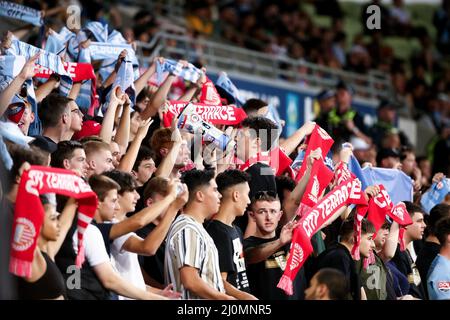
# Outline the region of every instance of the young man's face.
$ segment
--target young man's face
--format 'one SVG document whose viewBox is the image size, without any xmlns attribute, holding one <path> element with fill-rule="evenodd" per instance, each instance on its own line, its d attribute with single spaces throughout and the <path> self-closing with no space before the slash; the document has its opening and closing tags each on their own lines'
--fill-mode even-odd
<svg viewBox="0 0 450 320">
<path fill-rule="evenodd" d="M 408 175 L 412 174 L 414 169 L 416 166 L 415 155 L 412 153 L 408 153 L 406 157 L 402 162 L 402 171 L 406 173 Z"/>
<path fill-rule="evenodd" d="M 419 240 L 423 238 L 424 231 L 426 226 L 424 219 L 423 214 L 419 212 L 415 212 L 412 217 L 413 224 L 406 227 L 406 233 L 411 240 Z"/>
<path fill-rule="evenodd" d="M 322 285 L 318 283 L 317 279 L 317 275 L 314 275 L 312 279 L 311 280 L 310 285 L 305 291 L 305 300 L 324 300 L 328 295 L 328 291 L 325 285 L 322 284 Z"/>
<path fill-rule="evenodd" d="M 236 195 L 236 200 L 234 201 L 234 205 L 236 209 L 236 212 L 240 212 L 238 216 L 243 216 L 248 206 L 251 202 L 249 196 L 250 188 L 247 182 L 233 186 L 230 191 L 229 189 L 230 194 L 226 197 L 228 200 Z M 223 198 L 222 199 L 222 204 L 225 200 L 225 198 Z"/>
<path fill-rule="evenodd" d="M 113 158 L 110 150 L 101 149 L 89 155 L 88 164 L 95 174 L 101 174 L 105 172 L 110 171 L 114 169 L 113 162 Z"/>
<path fill-rule="evenodd" d="M 248 128 L 244 127 L 238 131 L 236 140 L 237 152 L 237 157 L 243 161 L 247 161 L 250 157 L 254 155 L 255 151 L 257 151 L 257 140 L 255 134 Z"/>
<path fill-rule="evenodd" d="M 119 204 L 121 208 L 121 212 L 125 214 L 131 212 L 135 211 L 135 208 L 136 204 L 140 197 L 137 191 L 133 190 L 134 191 L 126 191 L 119 195 Z M 124 217 L 118 217 L 119 219 Z"/>
<path fill-rule="evenodd" d="M 208 186 L 205 186 L 201 188 L 201 192 L 203 193 L 203 199 L 204 199 L 203 203 L 204 207 L 208 209 L 207 211 L 210 215 L 206 218 L 208 219 L 219 211 L 221 195 L 218 190 L 217 187 L 216 181 L 213 179 L 209 182 Z"/>
<path fill-rule="evenodd" d="M 103 201 L 99 201 L 99 208 L 98 206 L 99 213 L 102 218 L 103 221 L 112 221 L 116 214 L 120 208 L 117 189 L 112 189 L 107 192 L 107 193 Z"/>
<path fill-rule="evenodd" d="M 74 150 L 71 158 L 64 162 L 64 165 L 65 169 L 74 171 L 79 174 L 83 177 L 87 177 L 87 171 L 88 167 L 86 159 L 86 157 L 84 149 L 79 148 Z"/>
<path fill-rule="evenodd" d="M 151 159 L 142 160 L 140 164 L 137 169 L 137 172 L 133 172 L 138 182 L 142 185 L 146 183 L 152 176 L 153 174 L 156 170 L 155 162 L 150 158 Z"/>
<path fill-rule="evenodd" d="M 112 162 L 114 167 L 117 168 L 118 168 L 119 164 L 120 164 L 121 156 L 119 145 L 115 142 L 113 140 L 110 144 L 112 158 L 113 162 Z"/>
<path fill-rule="evenodd" d="M 28 135 L 29 128 L 31 123 L 34 121 L 35 117 L 32 111 L 31 112 L 31 107 L 27 106 L 26 106 L 23 114 L 22 117 L 18 123 L 18 126 L 24 135 Z"/>
<path fill-rule="evenodd" d="M 253 204 L 251 214 L 250 212 L 251 217 L 255 220 L 258 230 L 264 235 L 268 235 L 275 232 L 282 214 L 280 201 L 258 201 Z"/>
<path fill-rule="evenodd" d="M 361 235 L 360 248 L 360 255 L 366 258 L 370 256 L 371 251 L 375 249 L 375 243 L 373 239 L 373 233 L 367 233 Z"/>
<path fill-rule="evenodd" d="M 71 124 L 71 128 L 70 126 L 71 131 L 76 132 L 80 131 L 82 129 L 83 121 L 83 115 L 75 101 L 71 101 L 69 104 L 70 108 Z"/>
</svg>

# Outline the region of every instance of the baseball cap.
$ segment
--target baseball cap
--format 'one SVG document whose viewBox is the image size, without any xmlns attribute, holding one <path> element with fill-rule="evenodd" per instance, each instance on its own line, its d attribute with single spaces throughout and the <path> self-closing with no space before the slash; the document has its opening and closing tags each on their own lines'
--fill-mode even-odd
<svg viewBox="0 0 450 320">
<path fill-rule="evenodd" d="M 355 92 L 353 87 L 342 80 L 339 80 L 336 86 L 336 90 L 337 90 L 341 89 L 346 90 L 352 95 L 354 95 Z"/>
<path fill-rule="evenodd" d="M 25 99 L 16 94 L 9 105 L 5 115 L 9 121 L 16 123 L 19 123 L 22 117 L 26 107 L 28 103 Z"/>
<path fill-rule="evenodd" d="M 82 129 L 79 131 L 74 133 L 73 137 L 73 140 L 79 140 L 85 137 L 92 136 L 98 136 L 100 133 L 102 126 L 101 124 L 93 120 L 88 120 L 83 122 Z"/>
<path fill-rule="evenodd" d="M 398 108 L 398 104 L 394 103 L 394 102 L 387 100 L 381 100 L 378 106 L 377 110 L 381 110 L 387 108 L 391 109 L 392 110 L 396 110 Z"/>
<path fill-rule="evenodd" d="M 319 101 L 328 99 L 334 96 L 335 96 L 335 91 L 330 89 L 325 89 L 321 91 L 320 91 L 316 98 L 319 100 Z"/>
<path fill-rule="evenodd" d="M 357 151 L 358 150 L 368 150 L 370 147 L 370 145 L 368 144 L 362 139 L 358 137 L 354 136 L 352 136 L 350 140 L 351 145 L 352 143 L 353 149 L 353 150 Z"/>
</svg>

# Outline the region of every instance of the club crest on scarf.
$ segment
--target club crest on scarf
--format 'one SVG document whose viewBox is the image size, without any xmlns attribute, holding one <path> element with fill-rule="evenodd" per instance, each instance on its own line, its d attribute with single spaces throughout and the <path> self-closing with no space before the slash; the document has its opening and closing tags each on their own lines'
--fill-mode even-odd
<svg viewBox="0 0 450 320">
<path fill-rule="evenodd" d="M 33 245 L 36 234 L 36 230 L 33 224 L 29 219 L 23 217 L 18 219 L 17 218 L 16 227 L 14 233 L 14 237 L 12 243 L 12 248 L 17 251 L 25 251 L 29 249 Z"/>
</svg>

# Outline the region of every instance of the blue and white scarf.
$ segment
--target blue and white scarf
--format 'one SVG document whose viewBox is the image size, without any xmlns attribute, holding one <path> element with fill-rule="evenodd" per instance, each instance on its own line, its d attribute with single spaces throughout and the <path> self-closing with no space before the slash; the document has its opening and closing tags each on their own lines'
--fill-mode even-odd
<svg viewBox="0 0 450 320">
<path fill-rule="evenodd" d="M 436 205 L 441 203 L 444 199 L 447 194 L 450 193 L 450 178 L 445 178 L 437 183 L 433 183 L 431 187 L 427 192 L 422 195 L 421 199 L 421 203 L 422 207 L 425 211 L 425 212 L 429 214 L 432 208 Z"/>
<path fill-rule="evenodd" d="M 228 76 L 226 72 L 220 72 L 218 79 L 216 81 L 216 85 L 219 86 L 232 96 L 235 100 L 237 106 L 242 106 L 245 102 L 240 95 L 239 89 L 237 88 Z"/>
<path fill-rule="evenodd" d="M 5 52 L 9 55 L 16 56 L 24 56 L 26 60 L 28 60 L 40 51 L 41 53 L 37 61 L 38 65 L 45 67 L 60 75 L 61 79 L 60 93 L 63 95 L 68 96 L 68 91 L 64 89 L 71 88 L 72 84 L 72 80 L 69 74 L 65 69 L 62 61 L 59 56 L 15 39 L 12 42 L 11 47 Z M 35 114 L 35 120 L 30 127 L 29 135 L 35 134 L 36 130 L 40 132 L 36 134 L 40 134 L 41 128 L 40 120 L 38 119 L 37 106 L 34 95 L 34 90 L 26 93 L 30 96 L 28 101 L 32 105 L 32 109 Z M 31 78 L 28 80 L 31 84 L 27 88 L 33 87 Z"/>
<path fill-rule="evenodd" d="M 42 26 L 43 22 L 42 13 L 39 11 L 29 7 L 7 1 L 0 1 L 0 16 L 3 16 L 23 21 L 32 24 L 36 26 Z"/>
<path fill-rule="evenodd" d="M 87 24 L 84 29 L 88 30 L 94 35 L 95 39 L 99 42 L 107 42 L 108 40 L 108 26 L 107 24 L 105 25 L 100 22 L 96 21 L 92 21 L 88 23 Z"/>
<path fill-rule="evenodd" d="M 162 81 L 162 77 L 164 72 L 168 72 L 173 74 L 193 83 L 197 82 L 201 75 L 202 75 L 202 71 L 190 63 L 189 63 L 187 68 L 183 68 L 182 64 L 176 61 L 168 59 L 166 59 L 162 65 L 158 60 L 156 67 L 157 73 L 157 81 L 159 86 Z"/>
<path fill-rule="evenodd" d="M 6 90 L 6 88 L 20 72 L 26 62 L 25 56 L 6 55 L 8 56 L 0 56 L 0 91 Z M 24 83 L 25 87 L 26 85 L 27 99 L 28 103 L 30 103 L 32 111 L 35 115 L 35 119 L 30 125 L 28 135 L 39 135 L 42 129 L 41 122 L 38 116 L 37 104 L 35 94 L 33 83 L 32 79 L 27 79 Z"/>
</svg>

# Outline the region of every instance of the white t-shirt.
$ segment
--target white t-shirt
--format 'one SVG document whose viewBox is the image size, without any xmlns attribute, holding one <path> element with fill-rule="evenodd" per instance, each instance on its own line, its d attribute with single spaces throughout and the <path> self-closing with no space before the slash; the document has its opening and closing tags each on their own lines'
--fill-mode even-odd
<svg viewBox="0 0 450 320">
<path fill-rule="evenodd" d="M 83 241 L 85 250 L 85 258 L 91 267 L 94 267 L 103 263 L 111 261 L 110 260 L 104 244 L 103 238 L 99 229 L 95 225 L 89 224 L 84 233 Z M 74 232 L 72 241 L 74 250 L 77 255 L 78 252 L 78 233 Z"/>
<path fill-rule="evenodd" d="M 124 279 L 136 287 L 146 290 L 146 286 L 139 263 L 137 254 L 122 249 L 125 242 L 131 237 L 136 237 L 142 239 L 132 232 L 115 239 L 111 245 L 111 257 L 112 263 L 114 267 L 121 276 Z M 120 300 L 129 300 L 129 298 L 118 295 Z"/>
</svg>

